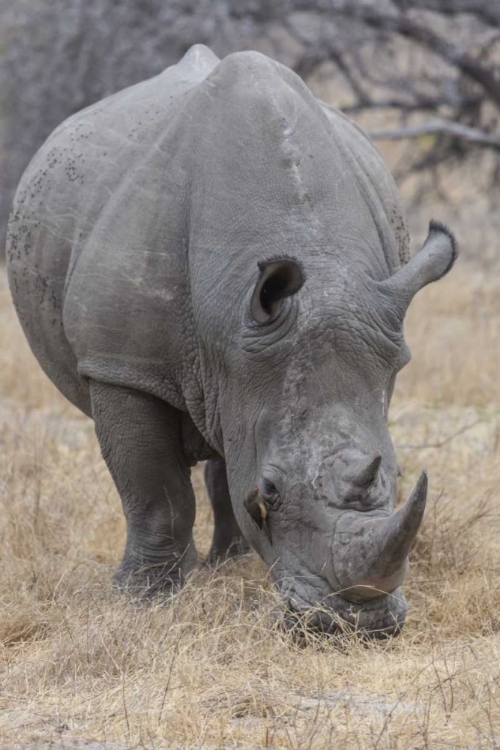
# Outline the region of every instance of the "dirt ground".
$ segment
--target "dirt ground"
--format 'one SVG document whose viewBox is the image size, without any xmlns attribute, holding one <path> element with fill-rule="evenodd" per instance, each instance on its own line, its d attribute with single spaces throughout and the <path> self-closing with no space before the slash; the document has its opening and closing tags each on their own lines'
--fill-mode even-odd
<svg viewBox="0 0 500 750">
<path fill-rule="evenodd" d="M 254 555 L 211 572 L 199 571 L 169 605 L 136 606 L 112 590 L 109 579 L 121 555 L 125 527 L 116 493 L 100 456 L 91 423 L 63 400 L 43 375 L 28 349 L 13 313 L 3 270 L 0 276 L 0 748 L 110 748 L 204 748 L 377 749 L 500 748 L 500 280 L 495 274 L 464 262 L 445 280 L 424 290 L 415 300 L 407 317 L 406 334 L 414 359 L 399 378 L 390 415 L 391 430 L 404 471 L 400 498 L 405 497 L 424 464 L 430 473 L 430 501 L 405 586 L 410 614 L 401 638 L 367 645 L 352 637 L 340 643 L 311 636 L 307 644 L 296 643 L 273 623 L 275 599 L 263 566 Z M 193 473 L 198 502 L 196 540 L 201 555 L 207 552 L 211 534 L 211 514 L 198 467 Z"/>
</svg>

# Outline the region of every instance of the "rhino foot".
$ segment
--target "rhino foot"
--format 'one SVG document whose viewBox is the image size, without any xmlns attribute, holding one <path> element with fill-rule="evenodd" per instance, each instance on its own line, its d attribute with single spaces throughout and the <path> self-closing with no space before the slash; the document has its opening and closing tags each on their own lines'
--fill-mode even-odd
<svg viewBox="0 0 500 750">
<path fill-rule="evenodd" d="M 239 537 L 234 537 L 228 545 L 224 545 L 216 544 L 215 540 L 204 563 L 204 567 L 216 567 L 231 559 L 237 558 L 247 554 L 252 550 L 250 546 L 243 536 L 237 536 Z"/>
<path fill-rule="evenodd" d="M 126 565 L 120 567 L 113 577 L 113 584 L 120 590 L 140 599 L 149 599 L 159 596 L 168 598 L 176 593 L 183 585 L 185 578 L 182 571 L 167 564 L 156 564 L 134 569 Z"/>
<path fill-rule="evenodd" d="M 141 597 L 151 598 L 157 594 L 170 595 L 181 586 L 185 578 L 197 563 L 197 555 L 192 535 L 195 512 L 195 498 L 190 479 L 190 468 L 180 440 L 180 413 L 168 404 L 146 393 L 90 380 L 89 387 L 95 428 L 102 453 L 120 495 L 127 522 L 127 535 L 124 556 L 114 581 L 117 586 Z"/>
</svg>

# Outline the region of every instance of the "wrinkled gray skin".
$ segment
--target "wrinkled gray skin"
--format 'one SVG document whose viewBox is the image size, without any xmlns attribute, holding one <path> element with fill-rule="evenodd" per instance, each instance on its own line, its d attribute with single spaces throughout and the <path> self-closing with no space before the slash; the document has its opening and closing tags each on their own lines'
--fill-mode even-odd
<svg viewBox="0 0 500 750">
<path fill-rule="evenodd" d="M 9 227 L 8 252 L 11 291 L 25 334 L 43 369 L 66 397 L 93 418 L 103 454 L 122 499 L 129 534 L 117 582 L 157 592 L 177 585 L 197 562 L 191 533 L 196 509 L 189 466 L 208 458 L 206 478 L 217 521 L 210 560 L 253 546 L 266 562 L 291 616 L 319 607 L 310 624 L 334 631 L 339 616 L 365 632 L 396 633 L 405 620 L 406 606 L 400 587 L 425 503 L 425 474 L 405 507 L 393 515 L 398 467 L 385 419 L 397 371 L 410 360 L 402 331 L 404 313 L 414 293 L 449 270 L 455 256 L 453 238 L 443 225 L 433 224 L 424 248 L 408 263 L 408 235 L 394 184 L 372 143 L 340 113 L 316 100 L 296 74 L 257 52 L 234 53 L 220 62 L 206 47 L 196 46 L 176 65 L 73 116 L 55 131 L 29 165 L 18 190 Z M 256 485 L 259 489 L 254 507 L 247 499 Z"/>
</svg>

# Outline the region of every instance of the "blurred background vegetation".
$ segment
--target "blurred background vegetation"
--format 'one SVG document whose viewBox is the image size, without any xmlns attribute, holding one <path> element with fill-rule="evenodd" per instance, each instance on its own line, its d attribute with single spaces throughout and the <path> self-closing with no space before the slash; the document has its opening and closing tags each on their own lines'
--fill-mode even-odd
<svg viewBox="0 0 500 750">
<path fill-rule="evenodd" d="M 220 57 L 239 49 L 257 49 L 296 69 L 317 95 L 355 119 L 374 136 L 402 190 L 416 250 L 432 216 L 450 224 L 460 241 L 462 258 L 447 278 L 419 293 L 408 311 L 404 332 L 415 357 L 399 376 L 388 420 L 403 471 L 399 495 L 406 498 L 424 464 L 432 477 L 428 506 L 405 586 L 411 613 L 402 637 L 386 643 L 307 641 L 308 649 L 292 643 L 272 625 L 277 611 L 268 576 L 256 555 L 214 572 L 200 570 L 171 606 L 134 607 L 110 592 L 110 577 L 124 543 L 124 516 L 89 421 L 61 396 L 35 362 L 19 326 L 0 263 L 0 734 L 0 748 L 192 748 L 381 749 L 476 750 L 500 748 L 499 654 L 500 650 L 500 274 L 500 179 L 500 0 L 126 0 L 0 0 L 0 234 L 4 233 L 13 194 L 24 167 L 54 127 L 78 109 L 174 64 L 194 42 L 207 43 Z M 208 551 L 214 524 L 200 466 L 192 472 L 197 499 L 196 544 L 202 555 Z"/>
<path fill-rule="evenodd" d="M 498 178 L 500 171 L 500 2 L 494 0 L 271 0 L 75 0 L 0 0 L 0 222 L 1 248 L 13 193 L 27 163 L 55 126 L 76 111 L 120 89 L 155 74 L 177 61 L 194 42 L 208 44 L 219 57 L 241 49 L 257 49 L 295 69 L 318 95 L 354 118 L 376 139 L 403 192 L 418 242 L 431 214 L 451 222 L 459 235 L 467 229 L 465 256 L 489 267 L 500 259 L 495 239 L 500 229 Z"/>
</svg>

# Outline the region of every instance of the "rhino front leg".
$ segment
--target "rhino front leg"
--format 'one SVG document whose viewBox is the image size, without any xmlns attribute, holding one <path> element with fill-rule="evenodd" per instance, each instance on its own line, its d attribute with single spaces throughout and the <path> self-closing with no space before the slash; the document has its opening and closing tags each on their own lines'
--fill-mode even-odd
<svg viewBox="0 0 500 750">
<path fill-rule="evenodd" d="M 135 391 L 91 381 L 90 388 L 92 414 L 102 453 L 120 495 L 127 524 L 127 538 L 123 559 L 114 581 L 119 585 L 150 595 L 160 592 L 169 592 L 181 585 L 184 577 L 196 565 L 197 557 L 192 535 L 195 513 L 195 499 L 190 479 L 190 469 L 183 454 L 180 441 L 180 415 L 177 410 L 154 397 Z"/>
<path fill-rule="evenodd" d="M 204 476 L 214 515 L 214 535 L 210 551 L 207 560 L 207 564 L 215 565 L 227 558 L 248 552 L 250 548 L 242 534 L 233 512 L 229 490 L 225 462 L 221 460 L 207 460 L 205 467 Z"/>
</svg>

